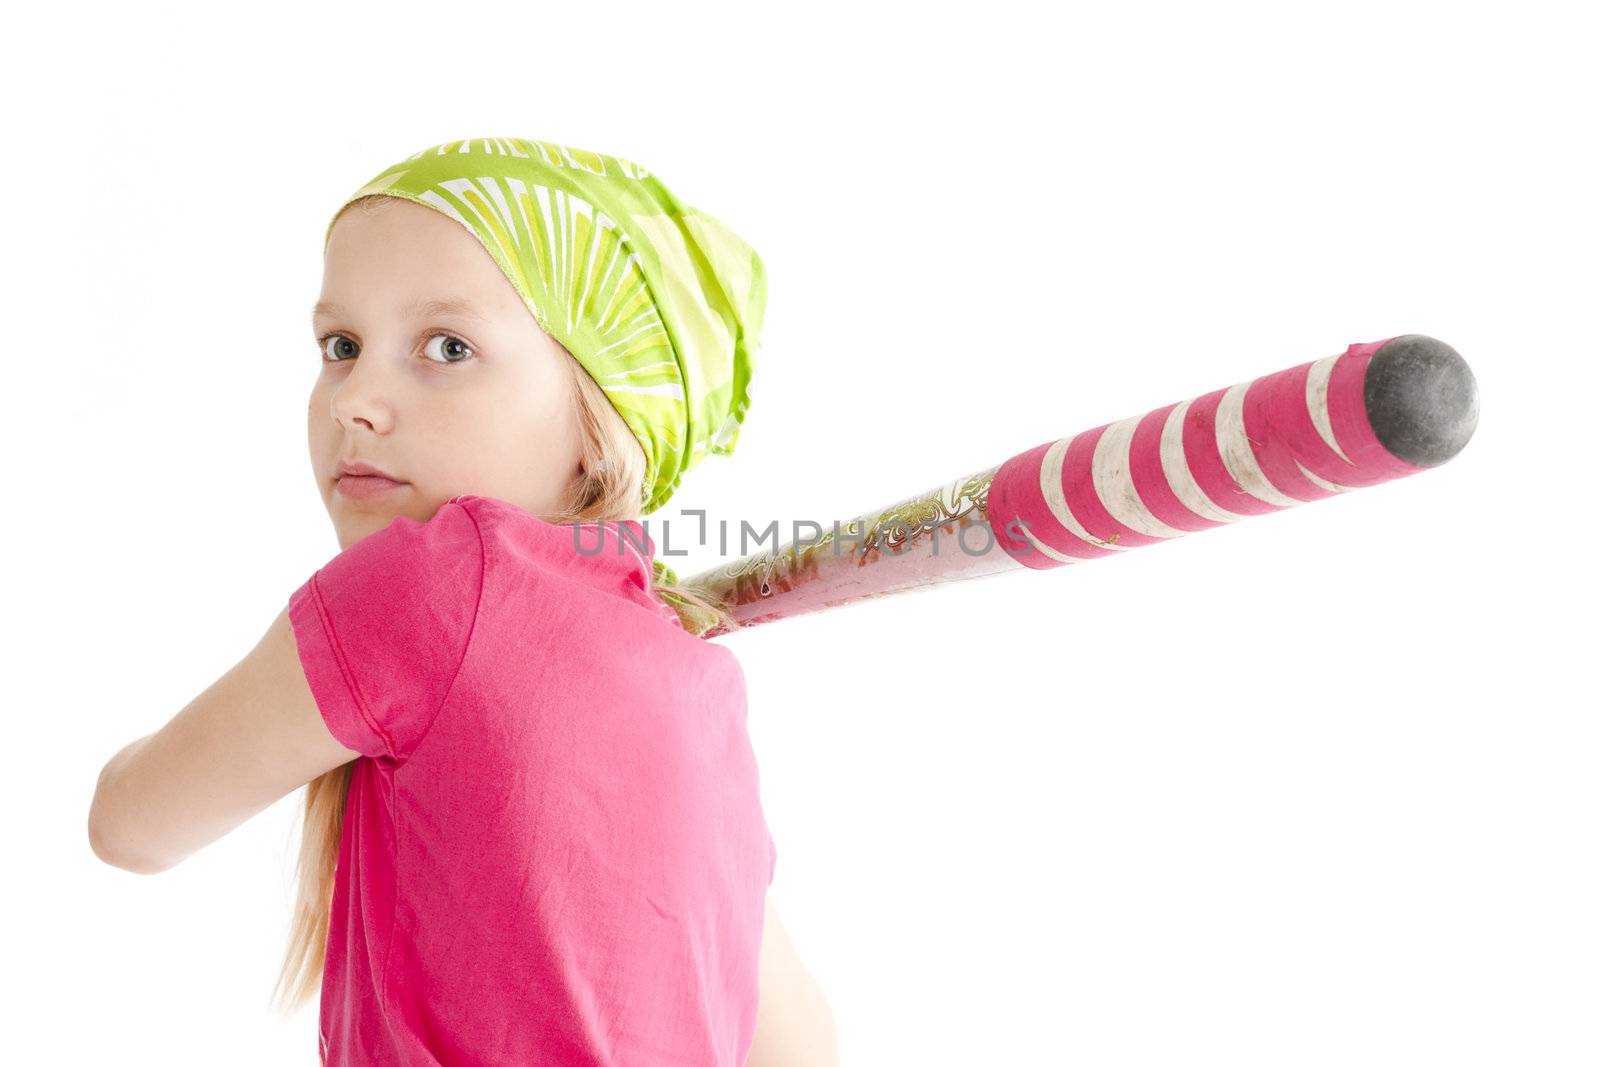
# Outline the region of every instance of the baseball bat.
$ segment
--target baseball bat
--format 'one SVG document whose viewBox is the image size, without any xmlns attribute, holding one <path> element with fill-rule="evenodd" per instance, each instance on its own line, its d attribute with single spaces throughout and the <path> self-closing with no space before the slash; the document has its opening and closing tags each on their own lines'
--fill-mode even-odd
<svg viewBox="0 0 1600 1067">
<path fill-rule="evenodd" d="M 1349 345 L 1346 351 L 1037 446 L 1004 462 L 789 543 L 695 574 L 688 581 L 722 600 L 745 627 L 848 604 L 1029 568 L 1043 570 L 1079 563 L 1413 474 L 1443 464 L 1463 448 L 1477 426 L 1477 386 L 1468 365 L 1451 346 L 1422 334 Z"/>
</svg>

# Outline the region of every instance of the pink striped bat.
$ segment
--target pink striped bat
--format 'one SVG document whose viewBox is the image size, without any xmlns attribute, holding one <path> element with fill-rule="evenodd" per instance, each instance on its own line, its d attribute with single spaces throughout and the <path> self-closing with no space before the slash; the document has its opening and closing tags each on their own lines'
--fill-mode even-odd
<svg viewBox="0 0 1600 1067">
<path fill-rule="evenodd" d="M 804 539 L 697 574 L 690 580 L 725 598 L 741 625 L 749 626 L 873 598 L 1026 568 L 1041 570 L 1079 563 L 1420 472 L 1443 463 L 1463 449 L 1477 425 L 1476 380 L 1456 350 L 1433 338 L 1412 334 L 1351 345 L 1343 352 L 1042 444 L 990 467 Z"/>
</svg>

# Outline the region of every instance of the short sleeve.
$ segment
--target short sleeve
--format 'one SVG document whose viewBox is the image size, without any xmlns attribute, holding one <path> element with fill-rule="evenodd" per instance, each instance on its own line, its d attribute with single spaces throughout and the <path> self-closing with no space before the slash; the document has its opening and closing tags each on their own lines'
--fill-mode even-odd
<svg viewBox="0 0 1600 1067">
<path fill-rule="evenodd" d="M 426 735 L 449 694 L 464 659 L 475 621 L 483 587 L 484 549 L 476 522 L 465 506 L 451 500 L 425 522 L 398 515 L 388 526 L 348 546 L 292 593 L 287 611 L 306 679 L 331 734 L 344 746 L 367 756 L 403 763 Z"/>
</svg>

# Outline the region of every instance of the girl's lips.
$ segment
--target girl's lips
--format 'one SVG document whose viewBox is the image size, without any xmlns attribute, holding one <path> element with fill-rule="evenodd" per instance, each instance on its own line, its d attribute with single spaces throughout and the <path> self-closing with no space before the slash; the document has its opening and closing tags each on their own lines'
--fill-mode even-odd
<svg viewBox="0 0 1600 1067">
<path fill-rule="evenodd" d="M 358 499 L 372 498 L 402 487 L 408 484 L 383 477 L 370 475 L 356 475 L 350 474 L 338 478 L 336 484 L 337 491 L 345 496 Z"/>
</svg>

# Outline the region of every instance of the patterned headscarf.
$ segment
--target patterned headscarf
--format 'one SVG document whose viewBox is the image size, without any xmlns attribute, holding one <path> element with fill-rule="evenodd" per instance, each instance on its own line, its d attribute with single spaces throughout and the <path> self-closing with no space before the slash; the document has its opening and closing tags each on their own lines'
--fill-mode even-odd
<svg viewBox="0 0 1600 1067">
<path fill-rule="evenodd" d="M 356 198 L 376 194 L 405 198 L 438 210 L 467 226 L 500 267 L 541 326 L 570 352 L 596 381 L 640 442 L 648 464 L 641 507 L 646 514 L 659 508 L 706 453 L 732 454 L 745 417 L 767 294 L 766 270 L 754 250 L 722 222 L 681 202 L 650 172 L 627 159 L 548 142 L 513 138 L 486 138 L 433 145 L 386 169 L 353 193 L 329 222 L 324 248 L 340 213 Z"/>
</svg>

